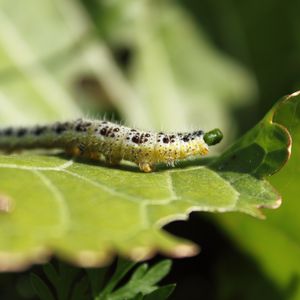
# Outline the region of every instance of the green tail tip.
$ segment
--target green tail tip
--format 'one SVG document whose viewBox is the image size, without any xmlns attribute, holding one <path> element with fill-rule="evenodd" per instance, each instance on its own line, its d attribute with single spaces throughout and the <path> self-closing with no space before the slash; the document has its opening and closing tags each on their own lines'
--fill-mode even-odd
<svg viewBox="0 0 300 300">
<path fill-rule="evenodd" d="M 206 133 L 205 132 L 204 139 L 205 143 L 209 146 L 214 145 L 220 142 L 223 138 L 223 134 L 220 129 L 214 129 L 210 131 Z"/>
</svg>

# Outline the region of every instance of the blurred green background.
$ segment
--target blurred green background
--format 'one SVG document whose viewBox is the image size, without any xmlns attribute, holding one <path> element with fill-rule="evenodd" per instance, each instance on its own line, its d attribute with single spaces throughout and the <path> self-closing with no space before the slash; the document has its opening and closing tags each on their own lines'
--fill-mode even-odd
<svg viewBox="0 0 300 300">
<path fill-rule="evenodd" d="M 233 140 L 257 123 L 279 98 L 300 88 L 300 1 L 259 0 L 195 0 L 177 1 L 155 0 L 0 0 L 0 124 L 31 123 L 37 113 L 41 121 L 71 118 L 81 114 L 120 120 L 140 128 L 160 130 L 189 130 L 193 128 L 202 128 L 206 130 L 219 126 L 225 133 L 225 141 L 216 151 L 220 151 Z M 172 272 L 166 282 L 177 282 L 178 286 L 171 299 L 300 299 L 299 281 L 300 269 L 299 227 L 297 189 L 291 193 L 288 188 L 283 189 L 275 176 L 273 183 L 282 192 L 284 203 L 280 210 L 269 212 L 266 222 L 235 214 L 213 217 L 209 214 L 193 214 L 188 222 L 178 222 L 168 225 L 167 229 L 199 243 L 203 251 L 198 257 L 176 261 Z M 3 273 L 0 277 L 0 299 L 31 298 L 22 279 L 24 274 L 10 275 Z M 11 111 L 18 112 L 18 118 L 10 118 Z M 58 102 L 61 107 L 61 113 L 54 110 Z M 7 99 L 15 99 L 8 106 Z M 35 103 L 34 109 L 27 103 Z M 46 102 L 48 110 L 43 110 Z"/>
</svg>

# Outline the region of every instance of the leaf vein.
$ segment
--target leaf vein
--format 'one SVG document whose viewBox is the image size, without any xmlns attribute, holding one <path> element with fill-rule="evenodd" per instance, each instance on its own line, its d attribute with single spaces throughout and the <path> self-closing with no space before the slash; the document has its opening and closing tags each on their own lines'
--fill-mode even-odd
<svg viewBox="0 0 300 300">
<path fill-rule="evenodd" d="M 51 192 L 53 195 L 59 208 L 60 217 L 61 221 L 61 225 L 66 229 L 69 228 L 70 222 L 70 215 L 69 210 L 66 204 L 65 198 L 63 194 L 60 191 L 46 175 L 41 172 L 37 170 L 31 170 L 43 183 Z M 61 231 L 61 226 L 58 226 L 60 229 Z"/>
</svg>

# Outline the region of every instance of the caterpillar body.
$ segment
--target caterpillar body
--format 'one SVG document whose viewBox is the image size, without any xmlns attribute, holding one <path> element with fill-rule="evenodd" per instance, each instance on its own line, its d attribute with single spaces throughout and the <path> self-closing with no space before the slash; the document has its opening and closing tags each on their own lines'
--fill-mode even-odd
<svg viewBox="0 0 300 300">
<path fill-rule="evenodd" d="M 100 121 L 79 119 L 71 122 L 58 122 L 47 125 L 41 125 L 29 127 L 9 127 L 0 129 L 0 150 L 4 151 L 8 153 L 15 151 L 28 149 L 43 148 L 47 149 L 54 148 L 62 149 L 69 154 L 75 156 L 83 156 L 88 158 L 97 160 L 104 157 L 107 162 L 112 165 L 119 164 L 122 159 L 136 163 L 142 172 L 151 172 L 156 164 L 163 163 L 174 166 L 175 161 L 196 156 L 208 154 L 208 146 L 216 144 L 221 141 L 223 135 L 219 129 L 215 129 L 209 132 L 205 133 L 201 130 L 188 133 L 158 133 L 141 131 L 110 122 L 106 121 Z"/>
</svg>

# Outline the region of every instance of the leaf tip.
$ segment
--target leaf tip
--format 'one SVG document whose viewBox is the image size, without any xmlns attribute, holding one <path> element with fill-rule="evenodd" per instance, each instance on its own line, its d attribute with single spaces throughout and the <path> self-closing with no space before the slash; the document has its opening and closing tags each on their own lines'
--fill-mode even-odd
<svg viewBox="0 0 300 300">
<path fill-rule="evenodd" d="M 275 201 L 273 205 L 269 206 L 271 207 L 269 208 L 276 209 L 280 207 L 282 203 L 282 199 L 280 195 L 276 201 Z"/>
<path fill-rule="evenodd" d="M 277 209 L 282 203 L 282 199 L 280 195 L 273 203 L 267 204 L 263 204 L 258 206 L 257 208 L 259 209 L 263 208 L 272 209 Z"/>
<path fill-rule="evenodd" d="M 0 272 L 18 272 L 23 271 L 30 267 L 33 263 L 42 264 L 46 263 L 49 259 L 50 255 L 49 251 L 46 248 L 42 247 L 37 247 L 36 249 L 32 250 L 33 251 L 28 254 L 18 253 L 14 253 L 2 251 L 0 253 Z"/>
<path fill-rule="evenodd" d="M 300 95 L 300 90 L 298 91 L 297 91 L 289 95 L 288 97 L 295 97 Z"/>
<path fill-rule="evenodd" d="M 147 247 L 146 247 L 138 246 L 140 247 L 135 247 L 129 252 L 129 256 L 132 260 L 139 261 L 145 260 L 150 258 L 154 255 L 153 250 Z"/>
<path fill-rule="evenodd" d="M 87 267 L 85 268 L 91 267 L 102 266 L 110 263 L 112 258 L 109 252 L 99 252 L 86 250 L 82 250 L 75 258 L 75 263 L 82 267 Z"/>
<path fill-rule="evenodd" d="M 175 247 L 174 248 L 170 254 L 171 254 L 171 256 L 180 258 L 184 257 L 188 257 L 195 256 L 200 252 L 200 248 L 194 244 L 180 244 Z"/>
</svg>

